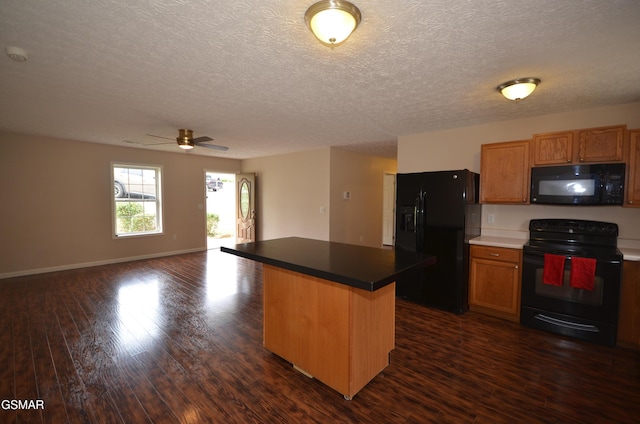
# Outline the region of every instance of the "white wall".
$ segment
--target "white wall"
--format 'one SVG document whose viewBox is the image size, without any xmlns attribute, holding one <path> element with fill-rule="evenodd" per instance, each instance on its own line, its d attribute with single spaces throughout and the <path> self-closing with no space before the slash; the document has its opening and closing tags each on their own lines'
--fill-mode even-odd
<svg viewBox="0 0 640 424">
<path fill-rule="evenodd" d="M 333 148 L 316 150 L 247 160 L 242 160 L 242 172 L 257 173 L 256 191 L 257 195 L 257 239 L 262 240 L 293 236 L 363 245 L 382 246 L 382 213 L 383 173 L 396 171 L 396 161 Z M 352 199 L 345 202 L 342 197 L 344 191 L 351 191 Z"/>
<path fill-rule="evenodd" d="M 480 148 L 482 144 L 516 140 L 531 139 L 533 134 L 620 124 L 627 124 L 628 128 L 640 128 L 640 102 L 621 105 L 513 120 L 492 123 L 399 137 L 398 146 L 398 173 L 461 169 L 468 169 L 476 172 L 480 172 Z"/>
<path fill-rule="evenodd" d="M 0 278 L 37 272 L 42 272 L 206 249 L 205 200 L 204 178 L 205 169 L 231 173 L 240 172 L 240 161 L 187 154 L 183 152 L 169 153 L 136 148 L 4 133 L 0 133 L 0 180 L 4 182 L 0 211 Z M 110 172 L 111 162 L 163 166 L 162 182 L 164 234 L 113 239 L 112 209 L 113 183 Z"/>
<path fill-rule="evenodd" d="M 481 144 L 515 140 L 532 139 L 532 134 L 622 124 L 626 124 L 628 128 L 640 128 L 640 103 L 626 104 L 493 123 L 400 137 L 398 143 L 398 172 L 403 173 L 467 168 L 475 172 L 480 172 L 480 148 Z M 606 207 L 568 207 L 533 205 L 483 205 L 483 230 L 489 229 L 513 231 L 527 231 L 529 219 L 542 218 L 567 218 L 590 219 L 618 223 L 620 230 L 620 239 L 640 240 L 640 208 Z M 491 224 L 487 222 L 487 214 L 495 214 L 495 223 Z"/>
<path fill-rule="evenodd" d="M 330 216 L 329 182 L 330 164 L 330 148 L 246 160 L 242 160 L 242 173 L 257 173 L 256 186 L 256 198 L 257 240 L 263 240 L 293 236 L 324 240 L 329 240 Z M 325 208 L 322 213 L 319 208 Z"/>
<path fill-rule="evenodd" d="M 330 174 L 331 202 L 330 240 L 338 242 L 376 247 L 382 246 L 383 174 L 396 172 L 396 160 L 366 155 L 335 148 L 331 148 L 331 170 Z M 342 194 L 348 190 L 352 197 L 348 200 L 344 199 Z"/>
</svg>

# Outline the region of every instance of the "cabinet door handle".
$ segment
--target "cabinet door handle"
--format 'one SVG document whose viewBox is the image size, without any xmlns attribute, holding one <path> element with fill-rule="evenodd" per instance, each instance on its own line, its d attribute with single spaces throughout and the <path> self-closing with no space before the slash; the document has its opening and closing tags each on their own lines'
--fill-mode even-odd
<svg viewBox="0 0 640 424">
<path fill-rule="evenodd" d="M 519 266 L 517 265 L 514 266 L 515 269 L 519 269 Z"/>
<path fill-rule="evenodd" d="M 501 255 L 498 253 L 492 253 L 488 254 L 491 256 L 498 257 Z"/>
</svg>

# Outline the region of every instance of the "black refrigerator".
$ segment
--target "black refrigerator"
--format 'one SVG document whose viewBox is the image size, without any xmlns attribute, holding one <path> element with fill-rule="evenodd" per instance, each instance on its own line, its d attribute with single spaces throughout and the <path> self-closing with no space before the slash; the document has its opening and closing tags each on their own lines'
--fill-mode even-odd
<svg viewBox="0 0 640 424">
<path fill-rule="evenodd" d="M 422 252 L 435 255 L 437 259 L 436 264 L 405 275 L 396 281 L 396 292 L 399 297 L 418 303 L 461 314 L 468 309 L 469 239 L 480 235 L 481 219 L 481 206 L 478 201 L 479 193 L 479 175 L 466 170 L 397 174 L 396 203 L 396 231 L 395 248 Z"/>
</svg>

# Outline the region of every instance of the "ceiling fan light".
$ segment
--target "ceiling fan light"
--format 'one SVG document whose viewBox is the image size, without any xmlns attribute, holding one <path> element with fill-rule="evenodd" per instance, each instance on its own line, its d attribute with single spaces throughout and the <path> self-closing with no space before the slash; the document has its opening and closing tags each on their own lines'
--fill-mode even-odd
<svg viewBox="0 0 640 424">
<path fill-rule="evenodd" d="M 179 135 L 176 139 L 179 147 L 186 150 L 192 149 L 194 148 L 193 137 L 193 131 L 191 130 L 179 129 Z"/>
<path fill-rule="evenodd" d="M 537 78 L 520 78 L 522 79 L 517 79 L 506 82 L 498 86 L 497 89 L 506 99 L 517 101 L 526 98 L 534 91 L 541 80 Z"/>
<path fill-rule="evenodd" d="M 339 45 L 345 41 L 356 28 L 359 24 L 361 20 L 361 14 L 358 8 L 350 2 L 341 0 L 322 0 L 312 5 L 305 13 L 305 20 L 308 26 L 321 43 L 333 47 Z"/>
</svg>

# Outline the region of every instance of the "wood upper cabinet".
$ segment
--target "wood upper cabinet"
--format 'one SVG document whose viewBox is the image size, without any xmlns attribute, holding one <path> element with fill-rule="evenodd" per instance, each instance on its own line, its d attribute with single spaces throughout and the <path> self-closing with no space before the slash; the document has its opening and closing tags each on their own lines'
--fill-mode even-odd
<svg viewBox="0 0 640 424">
<path fill-rule="evenodd" d="M 640 350 L 640 262 L 628 261 L 623 261 L 623 275 L 621 289 L 619 315 L 617 337 L 617 344 L 620 346 L 628 347 Z"/>
<path fill-rule="evenodd" d="M 587 129 L 579 130 L 577 138 L 578 144 L 578 153 L 577 162 L 620 162 L 624 161 L 624 143 L 626 132 L 626 125 L 615 126 Z"/>
<path fill-rule="evenodd" d="M 470 248 L 469 304 L 470 310 L 483 313 L 516 322 L 520 319 L 521 267 L 523 250 L 473 245 Z"/>
<path fill-rule="evenodd" d="M 533 166 L 543 165 L 564 164 L 572 162 L 573 154 L 574 138 L 575 134 L 574 131 L 559 132 L 542 134 L 535 134 L 533 137 Z"/>
<path fill-rule="evenodd" d="M 629 158 L 626 172 L 627 174 L 627 194 L 625 206 L 630 207 L 640 207 L 640 129 L 634 129 L 629 132 Z"/>
<path fill-rule="evenodd" d="M 530 164 L 530 140 L 521 140 L 508 142 L 485 144 L 481 146 L 481 158 L 480 203 L 529 204 Z"/>
<path fill-rule="evenodd" d="M 533 166 L 555 165 L 575 163 L 623 162 L 625 158 L 624 148 L 625 144 L 626 125 L 611 126 L 541 134 L 534 135 L 532 160 Z"/>
</svg>

